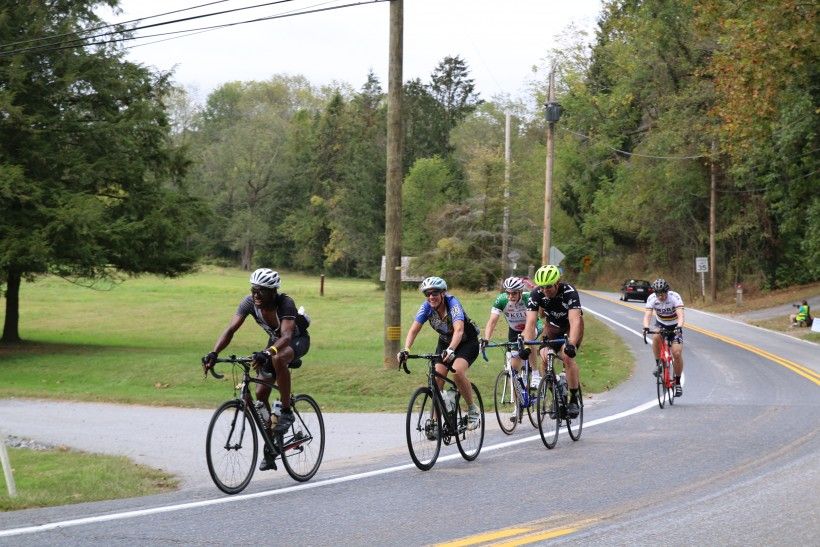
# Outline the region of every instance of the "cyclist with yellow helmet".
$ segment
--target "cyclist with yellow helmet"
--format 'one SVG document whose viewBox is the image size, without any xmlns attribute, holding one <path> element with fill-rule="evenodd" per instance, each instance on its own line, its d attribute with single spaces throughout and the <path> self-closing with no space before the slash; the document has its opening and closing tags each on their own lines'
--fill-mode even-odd
<svg viewBox="0 0 820 547">
<path fill-rule="evenodd" d="M 576 289 L 568 283 L 561 282 L 560 270 L 554 265 L 546 265 L 538 269 L 533 278 L 536 288 L 530 292 L 524 336 L 525 340 L 534 340 L 536 336 L 536 326 L 539 310 L 543 310 L 546 317 L 544 328 L 544 339 L 567 338 L 565 343 L 553 348 L 563 362 L 570 394 L 570 400 L 566 410 L 570 418 L 576 418 L 580 410 L 578 400 L 580 381 L 579 367 L 575 359 L 577 350 L 582 342 L 584 327 L 583 317 L 579 295 Z M 539 350 L 542 361 L 541 368 L 546 360 L 547 348 L 542 346 Z M 529 347 L 520 356 L 526 359 L 529 355 Z"/>
</svg>

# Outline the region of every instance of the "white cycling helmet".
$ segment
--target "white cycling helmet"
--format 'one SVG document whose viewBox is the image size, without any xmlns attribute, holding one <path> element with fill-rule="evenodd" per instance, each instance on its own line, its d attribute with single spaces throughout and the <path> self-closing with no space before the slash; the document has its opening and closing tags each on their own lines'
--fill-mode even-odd
<svg viewBox="0 0 820 547">
<path fill-rule="evenodd" d="M 436 290 L 447 291 L 447 284 L 441 277 L 432 276 L 424 279 L 421 284 L 419 290 L 423 293 L 430 289 Z"/>
<path fill-rule="evenodd" d="M 509 292 L 522 292 L 524 289 L 524 284 L 522 280 L 518 277 L 509 277 L 503 281 L 503 290 Z"/>
<path fill-rule="evenodd" d="M 250 277 L 250 282 L 251 284 L 267 288 L 279 288 L 281 279 L 278 272 L 265 268 L 259 268 L 252 273 Z"/>
</svg>

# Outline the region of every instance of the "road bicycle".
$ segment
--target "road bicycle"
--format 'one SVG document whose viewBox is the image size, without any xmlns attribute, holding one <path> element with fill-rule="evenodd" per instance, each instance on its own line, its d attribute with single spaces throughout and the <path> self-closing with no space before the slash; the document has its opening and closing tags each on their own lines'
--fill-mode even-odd
<svg viewBox="0 0 820 547">
<path fill-rule="evenodd" d="M 674 405 L 674 393 L 675 389 L 674 370 L 674 358 L 671 351 L 671 344 L 674 339 L 676 334 L 675 329 L 662 329 L 655 330 L 650 330 L 644 331 L 643 337 L 645 345 L 648 343 L 646 334 L 661 334 L 660 351 L 660 363 L 656 365 L 656 370 L 653 372 L 656 379 L 656 385 L 659 407 L 663 409 L 667 400 L 670 405 Z"/>
<path fill-rule="evenodd" d="M 277 390 L 275 383 L 275 373 L 259 378 L 251 376 L 252 358 L 232 355 L 228 358 L 217 358 L 214 363 L 231 363 L 232 367 L 235 398 L 224 402 L 215 412 L 208 427 L 206 439 L 206 456 L 209 473 L 218 488 L 229 495 L 239 493 L 248 485 L 255 471 L 260 437 L 274 469 L 277 469 L 275 461 L 280 458 L 288 474 L 295 480 L 301 482 L 307 481 L 315 475 L 321 463 L 324 451 L 325 435 L 324 422 L 320 408 L 311 396 L 304 394 L 294 395 L 291 399 L 291 408 L 294 414 L 294 422 L 287 432 L 280 434 L 272 433 L 253 400 L 251 384 L 261 384 Z M 225 376 L 211 367 L 207 369 L 216 378 L 221 380 Z M 298 359 L 288 367 L 296 368 L 302 364 Z"/>
<path fill-rule="evenodd" d="M 526 341 L 519 339 L 519 351 L 523 351 L 525 346 L 538 346 L 547 348 L 544 374 L 538 388 L 536 397 L 537 405 L 537 420 L 540 436 L 545 446 L 549 449 L 555 448 L 562 421 L 565 424 L 570 437 L 574 441 L 579 440 L 582 434 L 584 406 L 580 383 L 578 389 L 577 401 L 579 408 L 579 413 L 577 417 L 570 417 L 567 410 L 570 395 L 564 372 L 560 374 L 555 373 L 554 363 L 557 357 L 554 349 L 566 343 L 566 338 L 555 338 L 557 339 Z"/>
<path fill-rule="evenodd" d="M 488 361 L 485 348 L 505 347 L 505 367 L 496 377 L 494 388 L 494 403 L 496 416 L 501 430 L 507 435 L 511 435 L 523 418 L 523 414 L 525 410 L 533 427 L 538 429 L 537 398 L 538 387 L 531 384 L 533 373 L 528 360 L 522 360 L 521 370 L 517 371 L 512 367 L 510 351 L 518 348 L 518 342 L 503 342 L 499 343 L 488 343 L 482 350 L 482 355 L 485 361 Z"/>
<path fill-rule="evenodd" d="M 412 395 L 408 407 L 406 421 L 406 438 L 411 459 L 418 468 L 425 471 L 431 469 L 439 456 L 442 442 L 448 446 L 455 440 L 459 451 L 465 460 L 472 461 L 479 455 L 483 442 L 485 430 L 485 422 L 483 402 L 477 386 L 471 383 L 473 401 L 479 408 L 479 421 L 473 428 L 469 428 L 468 415 L 468 404 L 458 391 L 454 381 L 437 372 L 435 368 L 437 362 L 441 362 L 440 354 L 427 354 L 407 355 L 407 359 L 423 359 L 429 362 L 427 373 L 427 385 L 419 387 Z M 445 391 L 439 391 L 436 379 L 441 379 L 446 385 Z M 401 368 L 410 375 L 406 359 L 400 362 Z M 449 371 L 455 372 L 451 365 L 444 364 Z"/>
</svg>

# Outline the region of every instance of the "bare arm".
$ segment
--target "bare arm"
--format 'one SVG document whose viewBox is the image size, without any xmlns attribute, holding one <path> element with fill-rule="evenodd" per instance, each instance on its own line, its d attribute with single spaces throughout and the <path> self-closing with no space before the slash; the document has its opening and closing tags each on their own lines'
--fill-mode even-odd
<svg viewBox="0 0 820 547">
<path fill-rule="evenodd" d="M 245 320 L 245 316 L 237 314 L 232 317 L 232 318 L 227 328 L 219 336 L 214 346 L 213 352 L 218 353 L 223 349 L 228 346 L 234 334 L 241 326 Z"/>
<path fill-rule="evenodd" d="M 414 320 L 407 333 L 404 348 L 409 350 L 422 327 L 422 324 L 415 320 Z"/>
<path fill-rule="evenodd" d="M 463 337 L 464 330 L 464 326 L 465 322 L 462 320 L 453 320 L 453 335 L 450 343 L 449 348 L 455 350 L 459 345 Z"/>
<path fill-rule="evenodd" d="M 677 322 L 677 326 L 681 328 L 684 326 L 685 319 L 684 308 L 683 306 L 676 308 Z"/>
<path fill-rule="evenodd" d="M 526 322 L 525 327 L 523 333 L 523 338 L 526 340 L 534 340 L 536 335 L 536 327 L 538 316 L 538 312 L 536 311 L 527 310 L 526 315 Z"/>
<path fill-rule="evenodd" d="M 584 327 L 581 309 L 576 309 L 568 310 L 568 318 L 570 326 L 567 343 L 576 346 L 583 336 L 583 331 Z"/>
<path fill-rule="evenodd" d="M 644 315 L 643 322 L 643 327 L 645 328 L 649 328 L 651 319 L 653 313 L 653 309 L 649 308 L 647 308 Z"/>
<path fill-rule="evenodd" d="M 485 327 L 485 334 L 484 338 L 488 340 L 491 338 L 496 326 L 500 316 L 499 314 L 491 313 L 488 321 Z"/>
</svg>

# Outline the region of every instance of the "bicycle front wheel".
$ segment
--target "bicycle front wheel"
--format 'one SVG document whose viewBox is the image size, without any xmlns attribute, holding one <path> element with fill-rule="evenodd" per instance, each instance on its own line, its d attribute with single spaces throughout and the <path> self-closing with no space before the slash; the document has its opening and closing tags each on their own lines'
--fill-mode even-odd
<svg viewBox="0 0 820 547">
<path fill-rule="evenodd" d="M 500 429 L 507 435 L 512 434 L 518 424 L 519 418 L 519 400 L 518 391 L 514 383 L 514 376 L 512 372 L 505 369 L 499 372 L 495 382 L 494 393 L 494 399 L 495 411 Z"/>
<path fill-rule="evenodd" d="M 666 385 L 667 368 L 663 365 L 658 365 L 656 369 L 656 379 L 657 395 L 659 406 L 662 410 L 664 408 L 668 391 Z"/>
<path fill-rule="evenodd" d="M 457 431 L 456 440 L 459 451 L 465 460 L 472 461 L 477 457 L 483 444 L 485 425 L 483 401 L 477 387 L 471 383 L 472 394 L 472 401 L 478 408 L 478 418 L 471 420 L 469 414 L 469 406 L 465 398 L 459 393 L 456 398 L 457 410 L 456 418 L 457 420 Z"/>
<path fill-rule="evenodd" d="M 222 491 L 228 494 L 236 494 L 242 491 L 249 483 L 253 475 L 258 452 L 258 441 L 253 420 L 245 411 L 245 404 L 240 399 L 224 402 L 215 412 L 208 427 L 206 439 L 206 457 L 209 473 L 216 486 Z"/>
<path fill-rule="evenodd" d="M 573 441 L 578 441 L 581 436 L 583 426 L 584 406 L 581 387 L 579 383 L 577 399 L 579 408 L 579 412 L 578 416 L 574 418 L 566 417 L 566 425 L 569 435 Z"/>
<path fill-rule="evenodd" d="M 539 384 L 537 405 L 538 411 L 538 423 L 540 435 L 544 444 L 549 450 L 556 446 L 560 425 L 560 417 L 558 409 L 558 402 L 555 393 L 555 387 L 550 377 L 544 376 Z"/>
<path fill-rule="evenodd" d="M 436 405 L 429 387 L 420 387 L 415 391 L 410 400 L 408 407 L 406 421 L 406 436 L 408 448 L 412 461 L 420 469 L 425 471 L 431 469 L 435 463 L 440 452 L 442 431 L 440 422 L 436 417 L 441 414 L 436 409 Z"/>
<path fill-rule="evenodd" d="M 281 439 L 280 450 L 284 466 L 289 475 L 296 481 L 305 482 L 314 476 L 318 470 L 323 457 L 325 437 L 324 423 L 320 408 L 314 399 L 308 395 L 304 394 L 293 397 L 292 408 L 294 415 L 294 422 L 289 431 L 284 434 Z"/>
</svg>

